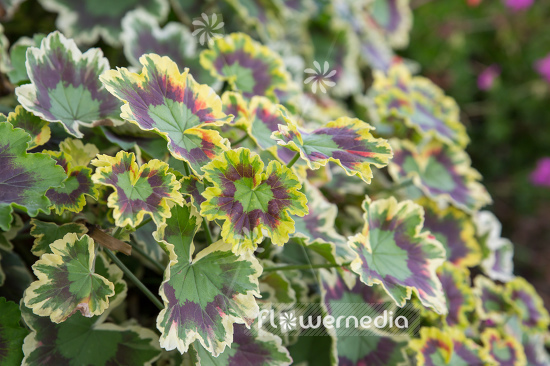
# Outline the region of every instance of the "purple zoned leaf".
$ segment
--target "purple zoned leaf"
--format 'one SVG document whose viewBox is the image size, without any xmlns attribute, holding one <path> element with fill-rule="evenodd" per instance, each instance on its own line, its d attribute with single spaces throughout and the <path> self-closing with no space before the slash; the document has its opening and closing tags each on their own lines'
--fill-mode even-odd
<svg viewBox="0 0 550 366">
<path fill-rule="evenodd" d="M 298 191 L 301 187 L 297 177 L 290 169 L 276 161 L 271 161 L 264 173 L 264 164 L 258 155 L 244 148 L 225 152 L 203 168 L 206 178 L 215 185 L 206 189 L 202 195 L 207 199 L 201 205 L 201 214 L 206 216 L 207 220 L 225 219 L 222 229 L 222 237 L 229 243 L 233 245 L 233 251 L 238 254 L 245 253 L 255 249 L 266 233 L 274 244 L 282 245 L 288 241 L 290 233 L 295 231 L 294 222 L 290 215 L 302 216 L 308 213 L 305 195 Z"/>
<path fill-rule="evenodd" d="M 196 49 L 196 41 L 191 34 L 188 27 L 178 22 L 171 22 L 161 29 L 158 20 L 150 13 L 142 9 L 138 9 L 128 13 L 122 21 L 123 34 L 121 38 L 123 45 L 125 56 L 133 66 L 141 67 L 139 59 L 143 54 L 154 53 L 163 56 L 167 56 L 177 64 L 179 68 L 187 67 L 198 82 L 212 85 L 216 80 L 199 64 L 199 56 Z"/>
<path fill-rule="evenodd" d="M 386 37 L 393 48 L 401 48 L 406 47 L 409 42 L 409 33 L 412 27 L 412 12 L 409 4 L 409 0 L 377 0 L 370 3 L 366 11 L 367 22 L 373 26 L 378 28 Z"/>
<path fill-rule="evenodd" d="M 109 69 L 109 63 L 99 48 L 92 48 L 83 54 L 78 48 L 73 40 L 65 38 L 60 32 L 56 31 L 48 35 L 42 42 L 40 48 L 30 47 L 27 51 L 27 59 L 26 64 L 31 83 L 20 86 L 15 90 L 18 100 L 27 110 L 44 119 L 51 122 L 60 122 L 71 135 L 81 138 L 83 134 L 79 131 L 80 126 L 90 127 L 96 122 L 116 116 L 120 103 L 107 92 L 98 79 L 99 75 Z"/>
<path fill-rule="evenodd" d="M 446 303 L 441 283 L 437 277 L 436 270 L 446 259 L 444 247 L 428 232 L 422 232 L 423 214 L 423 208 L 411 201 L 406 201 L 398 203 L 394 197 L 378 200 L 373 202 L 367 197 L 363 203 L 365 225 L 361 233 L 349 238 L 348 244 L 357 255 L 350 268 L 360 275 L 361 281 L 370 286 L 380 283 L 399 307 L 403 307 L 414 291 L 424 306 L 433 308 L 437 313 L 442 314 L 447 312 Z"/>
<path fill-rule="evenodd" d="M 22 129 L 30 135 L 32 139 L 29 143 L 28 150 L 30 150 L 38 146 L 44 145 L 50 139 L 51 131 L 47 122 L 27 111 L 21 106 L 17 106 L 14 112 L 11 112 L 7 117 L 7 122 L 11 123 L 13 127 Z"/>
<path fill-rule="evenodd" d="M 248 129 L 249 134 L 262 150 L 267 150 L 277 145 L 275 140 L 271 139 L 271 134 L 276 131 L 278 131 L 279 124 L 287 125 L 281 113 L 281 106 L 270 101 L 268 98 L 255 96 L 251 100 L 248 109 L 248 116 L 249 120 Z"/>
<path fill-rule="evenodd" d="M 347 248 L 347 241 L 345 237 L 336 232 L 335 227 L 335 221 L 338 211 L 337 206 L 327 201 L 319 189 L 310 184 L 307 180 L 304 183 L 308 209 L 308 214 L 302 217 L 298 217 L 294 218 L 296 230 L 291 237 L 303 238 L 306 244 L 310 244 L 315 242 L 324 243 L 331 243 L 339 247 L 343 247 Z"/>
<path fill-rule="evenodd" d="M 406 360 L 405 351 L 407 343 L 403 338 L 381 337 L 366 334 L 364 335 L 358 334 L 351 336 L 342 334 L 350 331 L 333 327 L 327 330 L 332 338 L 332 358 L 337 361 L 336 364 L 347 366 L 396 366 L 401 365 Z M 373 317 L 382 313 L 386 303 L 391 302 L 386 293 L 377 287 L 369 287 L 359 281 L 350 289 L 341 277 L 334 272 L 320 270 L 320 283 L 322 298 L 322 305 L 325 312 L 336 319 L 354 317 L 361 320 L 365 315 Z M 353 322 L 349 323 L 353 326 Z"/>
<path fill-rule="evenodd" d="M 424 208 L 424 229 L 429 231 L 445 247 L 448 261 L 458 266 L 467 267 L 473 267 L 479 264 L 481 260 L 481 248 L 475 237 L 475 228 L 471 216 L 464 212 L 452 206 L 443 209 L 436 203 L 426 198 L 415 201 Z"/>
<path fill-rule="evenodd" d="M 455 328 L 447 328 L 443 330 L 431 327 L 422 327 L 420 331 L 420 339 L 414 339 L 409 342 L 409 346 L 415 353 L 418 366 L 440 366 L 447 365 L 490 366 L 494 365 L 494 361 L 485 349 L 482 348 L 472 340 L 467 338 L 463 331 Z"/>
<path fill-rule="evenodd" d="M 56 162 L 59 166 L 63 167 L 67 175 L 67 179 L 63 182 L 63 186 L 58 188 L 52 188 L 46 192 L 46 194 L 57 214 L 61 215 L 66 210 L 72 212 L 81 212 L 86 203 L 86 195 L 96 199 L 99 193 L 91 179 L 92 169 L 82 166 L 73 167 L 70 158 L 68 158 L 64 152 L 43 151 L 50 155 Z"/>
<path fill-rule="evenodd" d="M 22 306 L 22 315 L 31 332 L 25 339 L 23 350 L 25 357 L 22 364 L 32 366 L 47 365 L 136 365 L 151 366 L 161 355 L 158 338 L 154 331 L 135 325 L 135 321 L 131 320 L 128 325 L 122 326 L 112 323 L 102 323 L 103 317 L 97 317 L 87 318 L 78 313 L 72 316 L 61 324 L 52 323 L 48 318 L 37 316 L 27 307 Z"/>
<path fill-rule="evenodd" d="M 143 67 L 141 74 L 132 73 L 125 68 L 109 71 L 99 77 L 105 86 L 111 93 L 124 102 L 121 117 L 135 124 L 144 130 L 157 132 L 168 140 L 169 151 L 175 158 L 189 162 L 192 169 L 197 175 L 201 175 L 201 167 L 211 161 L 215 156 L 228 149 L 226 140 L 221 137 L 217 131 L 203 128 L 208 125 L 219 125 L 230 122 L 232 117 L 223 113 L 221 98 L 207 85 L 198 84 L 190 74 L 187 68 L 181 74 L 177 65 L 167 57 L 163 57 L 153 54 L 146 54 L 139 59 Z"/>
<path fill-rule="evenodd" d="M 294 121 L 288 115 L 284 114 L 287 125 L 279 125 L 279 131 L 273 133 L 272 138 L 276 140 L 278 144 L 300 153 L 301 158 L 305 160 L 311 169 L 318 169 L 331 161 L 335 162 L 342 167 L 349 176 L 355 175 L 363 179 L 366 183 L 370 183 L 372 176 L 371 165 L 380 168 L 386 166 L 389 160 L 393 156 L 391 148 L 386 140 L 374 138 L 370 131 L 375 128 L 360 120 L 347 117 L 341 117 L 334 121 L 329 122 L 320 128 L 310 132 L 300 129 Z"/>
<path fill-rule="evenodd" d="M 213 41 L 209 50 L 201 51 L 200 62 L 203 67 L 211 72 L 213 76 L 223 81 L 229 82 L 233 89 L 242 93 L 245 98 L 251 98 L 255 96 L 264 96 L 276 99 L 275 89 L 287 90 L 290 80 L 282 59 L 279 55 L 263 45 L 253 40 L 248 35 L 241 33 L 234 33 L 222 38 L 218 38 Z"/>
<path fill-rule="evenodd" d="M 248 103 L 244 99 L 242 95 L 238 92 L 226 91 L 222 95 L 223 112 L 228 115 L 233 115 L 234 117 L 230 124 L 236 126 L 242 126 L 246 127 L 249 123 L 250 115 L 249 117 Z"/>
<path fill-rule="evenodd" d="M 437 274 L 442 286 L 445 295 L 448 311 L 448 313 L 445 318 L 446 323 L 451 327 L 455 326 L 465 328 L 470 324 L 466 314 L 475 310 L 475 305 L 474 296 L 470 284 L 470 276 L 469 271 L 465 268 L 458 267 L 446 261 L 442 266 L 437 269 Z"/>
<path fill-rule="evenodd" d="M 412 179 L 414 184 L 429 197 L 437 201 L 441 200 L 449 202 L 456 206 L 469 212 L 474 212 L 493 201 L 484 187 L 478 182 L 481 177 L 478 171 L 471 167 L 471 160 L 465 151 L 455 146 L 447 146 L 434 140 L 426 144 L 418 150 L 411 141 L 392 139 L 391 144 L 395 155 L 389 164 L 389 171 L 394 181 L 401 181 L 408 178 Z"/>
<path fill-rule="evenodd" d="M 231 252 L 231 245 L 222 241 L 214 243 L 193 256 L 194 250 L 193 237 L 201 226 L 202 218 L 191 203 L 181 205 L 172 205 L 170 217 L 152 234 L 169 255 L 170 262 L 164 273 L 164 279 L 160 288 L 160 294 L 166 305 L 157 318 L 157 328 L 161 331 L 160 345 L 169 351 L 176 348 L 182 353 L 187 352 L 191 343 L 196 340 L 216 358 L 234 340 L 233 327 L 234 323 L 251 325 L 259 310 L 254 297 L 259 297 L 258 278 L 263 268 L 251 252 L 238 256 Z"/>
<path fill-rule="evenodd" d="M 109 306 L 109 298 L 115 294 L 113 283 L 101 276 L 94 273 L 95 246 L 93 241 L 88 235 L 84 235 L 79 239 L 76 233 L 70 233 L 49 245 L 53 254 L 43 254 L 39 260 L 33 265 L 33 270 L 38 280 L 32 283 L 25 292 L 24 299 L 25 305 L 32 309 L 36 315 L 47 316 L 55 323 L 63 322 L 77 311 L 81 312 L 84 316 L 89 317 L 102 314 Z"/>
<path fill-rule="evenodd" d="M 527 331 L 531 332 L 537 329 L 545 332 L 550 324 L 550 318 L 547 310 L 545 309 L 543 301 L 536 291 L 534 287 L 523 278 L 517 277 L 505 285 L 505 295 L 513 304 L 519 314 L 522 325 L 525 329 Z"/>
<path fill-rule="evenodd" d="M 97 42 L 100 35 L 110 46 L 116 46 L 120 44 L 121 40 L 121 22 L 126 13 L 134 9 L 142 9 L 151 14 L 159 20 L 164 20 L 169 10 L 168 0 L 132 0 L 116 1 L 112 2 L 107 0 L 81 0 L 77 1 L 67 0 L 40 0 L 41 5 L 46 9 L 52 12 L 59 13 L 56 23 L 57 27 L 70 37 L 72 37 L 80 43 L 92 44 Z"/>
<path fill-rule="evenodd" d="M 475 295 L 477 316 L 482 320 L 489 320 L 496 323 L 502 323 L 508 315 L 513 314 L 516 310 L 513 306 L 512 301 L 506 293 L 504 287 L 496 284 L 486 277 L 479 275 L 474 279 L 474 286 L 473 290 Z"/>
<path fill-rule="evenodd" d="M 50 187 L 60 187 L 66 176 L 62 168 L 55 165 L 54 161 L 46 154 L 39 153 L 29 154 L 26 151 L 31 138 L 28 134 L 21 129 L 16 129 L 8 122 L 0 122 L 0 184 L 1 188 L 0 193 L 0 229 L 7 231 L 10 226 L 14 206 L 25 210 L 29 216 L 34 217 L 41 211 L 49 213 L 51 204 L 45 194 Z"/>
<path fill-rule="evenodd" d="M 140 224 L 147 212 L 158 225 L 171 215 L 167 202 L 172 201 L 178 204 L 183 204 L 182 194 L 178 192 L 180 185 L 173 173 L 168 171 L 169 167 L 166 163 L 154 159 L 138 168 L 134 154 L 121 151 L 115 157 L 100 155 L 90 163 L 97 167 L 92 179 L 95 183 L 110 186 L 116 190 L 108 197 L 108 207 L 115 209 L 113 215 L 116 225 L 120 227 L 128 225 L 134 227 Z"/>
<path fill-rule="evenodd" d="M 457 104 L 453 99 L 445 95 L 443 91 L 428 79 L 417 76 L 412 76 L 408 68 L 403 63 L 394 63 L 389 72 L 376 71 L 374 75 L 375 79 L 372 87 L 369 91 L 369 95 L 373 100 L 376 107 L 375 114 L 382 120 L 401 124 L 404 123 L 409 127 L 413 128 L 422 135 L 433 136 L 444 143 L 461 147 L 465 147 L 469 141 L 465 127 L 460 121 L 460 112 Z"/>
<path fill-rule="evenodd" d="M 185 177 L 180 181 L 181 185 L 180 192 L 184 195 L 188 197 L 187 201 L 191 201 L 199 211 L 200 209 L 200 205 L 206 200 L 202 195 L 205 189 L 205 185 L 200 179 L 193 175 L 187 176 L 189 177 Z"/>
<path fill-rule="evenodd" d="M 487 328 L 481 335 L 482 342 L 487 353 L 496 361 L 499 366 L 522 366 L 526 365 L 526 356 L 523 347 L 513 336 L 500 333 L 497 329 L 491 328 Z"/>
<path fill-rule="evenodd" d="M 280 337 L 257 327 L 255 323 L 250 329 L 246 329 L 245 325 L 239 324 L 235 324 L 234 329 L 233 342 L 230 347 L 226 348 L 224 352 L 217 357 L 214 357 L 209 353 L 197 342 L 195 342 L 195 347 L 198 353 L 198 357 L 200 365 L 231 366 L 245 365 L 248 366 L 290 366 L 292 361 L 287 350 L 282 344 Z"/>
</svg>

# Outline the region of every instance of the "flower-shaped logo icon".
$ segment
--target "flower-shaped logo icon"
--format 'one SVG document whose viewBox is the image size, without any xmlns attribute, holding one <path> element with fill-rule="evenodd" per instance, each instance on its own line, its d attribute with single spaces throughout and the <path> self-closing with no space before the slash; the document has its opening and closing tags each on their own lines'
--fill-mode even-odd
<svg viewBox="0 0 550 366">
<path fill-rule="evenodd" d="M 280 325 L 282 329 L 283 332 L 287 332 L 295 328 L 296 326 L 296 317 L 293 312 L 285 312 L 280 314 L 279 319 L 280 317 Z"/>
<path fill-rule="evenodd" d="M 329 63 L 325 60 L 323 69 L 318 62 L 314 60 L 315 69 L 308 68 L 303 71 L 308 74 L 313 74 L 304 80 L 304 84 L 308 84 L 312 81 L 311 89 L 313 93 L 316 93 L 318 87 L 324 93 L 326 93 L 326 87 L 333 87 L 335 84 L 335 82 L 329 79 L 336 74 L 336 70 L 330 70 Z"/>
<path fill-rule="evenodd" d="M 213 13 L 210 18 L 206 13 L 202 13 L 201 16 L 203 18 L 195 18 L 192 23 L 194 26 L 194 30 L 192 36 L 199 36 L 199 42 L 201 45 L 205 45 L 205 43 L 209 43 L 215 39 L 221 37 L 222 30 L 224 23 L 221 16 L 219 20 L 217 14 Z"/>
</svg>

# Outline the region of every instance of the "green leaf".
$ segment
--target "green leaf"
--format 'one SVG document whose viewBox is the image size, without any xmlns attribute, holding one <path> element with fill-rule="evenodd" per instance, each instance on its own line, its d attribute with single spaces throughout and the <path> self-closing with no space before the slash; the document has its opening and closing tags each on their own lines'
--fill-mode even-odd
<svg viewBox="0 0 550 366">
<path fill-rule="evenodd" d="M 194 249 L 193 238 L 200 226 L 202 219 L 192 204 L 188 203 L 182 206 L 174 205 L 171 210 L 171 217 L 163 224 L 159 226 L 154 236 L 169 254 L 170 262 L 159 291 L 166 307 L 160 313 L 157 319 L 157 327 L 161 332 L 160 345 L 167 350 L 177 349 L 182 353 L 186 352 L 193 341 L 198 340 L 206 350 L 216 357 L 233 341 L 233 323 L 250 325 L 259 311 L 254 297 L 259 297 L 258 278 L 261 272 L 261 265 L 250 252 L 237 256 L 231 252 L 231 245 L 220 241 L 213 243 L 193 257 Z"/>
<path fill-rule="evenodd" d="M 264 236 L 263 231 L 269 236 L 274 244 L 282 245 L 288 241 L 290 233 L 294 232 L 294 221 L 288 214 L 302 216 L 307 214 L 306 197 L 299 190 L 301 186 L 297 178 L 291 170 L 276 161 L 271 161 L 264 173 L 264 165 L 259 156 L 244 148 L 225 152 L 212 162 L 202 168 L 206 178 L 215 185 L 206 189 L 202 195 L 207 199 L 201 205 L 201 214 L 206 216 L 208 220 L 225 219 L 221 233 L 224 240 L 233 245 L 233 251 L 238 255 L 255 249 Z"/>
<path fill-rule="evenodd" d="M 98 80 L 99 75 L 109 69 L 109 63 L 99 48 L 93 48 L 82 54 L 73 40 L 65 38 L 60 32 L 56 31 L 48 35 L 42 42 L 40 48 L 30 47 L 27 51 L 27 59 L 26 63 L 31 83 L 20 86 L 15 91 L 19 102 L 28 110 L 47 121 L 54 122 L 60 122 L 68 133 L 79 138 L 83 137 L 80 126 L 92 127 L 96 122 L 116 116 L 119 105 L 118 101 L 112 98 Z"/>
<path fill-rule="evenodd" d="M 22 306 L 22 314 L 25 321 L 32 331 L 25 339 L 23 350 L 25 357 L 22 365 L 32 366 L 47 365 L 87 365 L 94 366 L 117 365 L 139 365 L 150 366 L 160 355 L 160 349 L 158 345 L 158 337 L 152 330 L 136 325 L 136 321 L 131 321 L 122 326 L 111 323 L 102 323 L 102 317 L 85 318 L 80 314 L 76 314 L 60 324 L 53 323 L 47 318 L 34 315 L 30 309 Z"/>
<path fill-rule="evenodd" d="M 414 291 L 424 306 L 433 308 L 436 312 L 442 314 L 447 312 L 444 295 L 441 283 L 437 277 L 436 270 L 446 259 L 444 247 L 428 232 L 421 232 L 423 223 L 423 212 L 422 207 L 410 201 L 398 202 L 392 197 L 371 202 L 368 197 L 363 203 L 365 224 L 362 232 L 350 238 L 348 243 L 357 256 L 351 265 L 351 269 L 360 275 L 361 281 L 370 286 L 380 283 L 398 306 L 403 307 Z"/>
<path fill-rule="evenodd" d="M 374 128 L 361 120 L 344 117 L 338 118 L 311 132 L 299 129 L 296 123 L 286 116 L 287 126 L 279 125 L 279 131 L 273 133 L 272 138 L 276 140 L 279 145 L 288 147 L 292 150 L 300 153 L 301 158 L 305 160 L 310 169 L 318 169 L 331 161 L 341 166 L 349 176 L 355 175 L 363 179 L 366 183 L 370 183 L 372 176 L 371 165 L 380 168 L 386 166 L 389 159 L 393 156 L 391 148 L 386 140 L 374 138 L 370 132 Z"/>
<path fill-rule="evenodd" d="M 4 366 L 13 366 L 20 365 L 23 358 L 22 345 L 23 347 L 23 340 L 29 332 L 20 325 L 21 313 L 18 305 L 13 302 L 9 301 L 2 297 L 0 297 L 0 363 Z"/>
<path fill-rule="evenodd" d="M 59 187 L 66 176 L 61 167 L 55 166 L 55 162 L 47 155 L 39 153 L 29 155 L 26 150 L 31 139 L 27 133 L 20 129 L 14 129 L 9 122 L 0 122 L 0 185 L 2 185 L 2 195 L 0 195 L 0 228 L 8 231 L 12 218 L 13 207 L 17 207 L 25 210 L 29 216 L 34 217 L 41 211 L 49 213 L 50 201 L 45 195 L 47 190 L 52 187 Z"/>
<path fill-rule="evenodd" d="M 195 173 L 200 176 L 201 168 L 218 154 L 228 149 L 227 140 L 223 139 L 217 131 L 204 128 L 209 125 L 222 125 L 233 118 L 223 113 L 221 99 L 208 85 L 198 84 L 190 74 L 187 68 L 180 74 L 177 64 L 167 57 L 161 57 L 155 54 L 146 54 L 139 59 L 143 67 L 140 74 L 133 73 L 124 68 L 109 71 L 99 77 L 106 88 L 115 96 L 123 102 L 121 117 L 137 125 L 143 130 L 156 132 L 168 140 L 168 149 L 175 158 L 188 162 Z M 159 79 L 164 81 L 159 84 Z"/>
<path fill-rule="evenodd" d="M 157 225 L 164 221 L 171 214 L 167 203 L 171 201 L 182 205 L 183 199 L 179 192 L 180 184 L 173 173 L 169 172 L 169 165 L 154 158 L 139 168 L 135 160 L 135 154 L 121 151 L 115 157 L 100 155 L 90 163 L 97 167 L 92 179 L 95 183 L 113 187 L 116 191 L 108 196 L 108 207 L 114 208 L 113 215 L 117 226 L 122 227 L 128 225 L 135 227 L 141 223 L 146 213 L 151 216 Z"/>
<path fill-rule="evenodd" d="M 10 113 L 7 118 L 7 122 L 11 123 L 13 127 L 23 129 L 31 136 L 31 140 L 28 144 L 27 150 L 30 150 L 38 146 L 44 145 L 50 139 L 51 131 L 47 122 L 27 111 L 21 106 L 17 106 L 14 112 Z"/>
<path fill-rule="evenodd" d="M 59 323 L 64 321 L 77 311 L 88 317 L 102 314 L 109 305 L 109 298 L 115 294 L 113 283 L 101 276 L 94 273 L 94 264 L 95 254 L 94 241 L 85 234 L 79 239 L 76 233 L 68 233 L 65 237 L 50 244 L 52 254 L 45 253 L 33 266 L 33 270 L 38 279 L 30 285 L 25 294 L 24 299 L 25 305 L 31 308 L 35 314 L 42 316 L 49 316 L 53 322 Z"/>
<path fill-rule="evenodd" d="M 33 38 L 23 37 L 19 38 L 12 46 L 10 50 L 10 57 L 12 69 L 8 73 L 8 77 L 13 85 L 27 83 L 29 80 L 26 67 L 26 51 L 30 46 L 39 47 L 46 35 L 41 33 L 34 33 Z"/>
<path fill-rule="evenodd" d="M 61 151 L 67 156 L 74 167 L 86 167 L 90 162 L 99 152 L 98 148 L 93 144 L 89 143 L 85 144 L 80 140 L 68 138 L 58 144 Z"/>
<path fill-rule="evenodd" d="M 31 228 L 30 233 L 35 239 L 31 251 L 33 254 L 40 257 L 45 253 L 52 253 L 51 249 L 49 245 L 55 241 L 64 238 L 65 235 L 69 233 L 74 233 L 80 236 L 88 232 L 88 231 L 85 225 L 74 223 L 69 223 L 61 225 L 54 223 L 40 221 L 36 219 L 31 219 Z"/>
</svg>

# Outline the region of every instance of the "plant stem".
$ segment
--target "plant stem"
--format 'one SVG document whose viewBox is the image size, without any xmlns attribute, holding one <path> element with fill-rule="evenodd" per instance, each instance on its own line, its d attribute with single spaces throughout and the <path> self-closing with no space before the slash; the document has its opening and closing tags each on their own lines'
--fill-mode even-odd
<svg viewBox="0 0 550 366">
<path fill-rule="evenodd" d="M 160 263 L 154 259 L 140 247 L 139 246 L 133 239 L 131 242 L 132 246 L 133 251 L 134 250 L 146 259 L 158 269 L 159 269 L 162 274 L 166 268 Z"/>
<path fill-rule="evenodd" d="M 267 267 L 263 269 L 263 272 L 283 271 L 290 270 L 305 270 L 321 268 L 330 268 L 349 267 L 352 262 L 346 262 L 341 265 L 329 263 L 325 264 L 319 264 L 291 265 L 275 267 Z"/>
<path fill-rule="evenodd" d="M 115 238 L 120 240 L 121 237 L 125 229 L 122 227 L 117 227 L 114 232 L 112 236 Z"/>
<path fill-rule="evenodd" d="M 142 227 L 146 225 L 150 222 L 152 221 L 152 217 L 149 217 L 149 218 L 143 221 L 138 225 L 135 228 L 136 231 Z"/>
<path fill-rule="evenodd" d="M 186 176 L 190 176 L 191 175 L 190 172 L 189 167 L 187 163 L 188 162 L 182 162 L 184 163 L 183 166 Z"/>
<path fill-rule="evenodd" d="M 241 143 L 247 139 L 249 137 L 248 134 L 245 134 L 244 136 L 236 141 L 231 143 L 232 146 L 237 145 Z"/>
<path fill-rule="evenodd" d="M 207 218 L 203 218 L 202 224 L 203 226 L 203 228 L 206 234 L 207 244 L 209 245 L 213 243 L 214 241 L 209 225 L 209 222 L 205 219 Z M 204 190 L 206 190 L 208 186 L 207 184 L 207 180 L 205 179 L 204 178 L 203 183 Z"/>
<path fill-rule="evenodd" d="M 294 164 L 299 158 L 301 153 L 297 152 L 292 159 L 286 166 L 288 167 L 286 168 L 291 168 Z"/>
<path fill-rule="evenodd" d="M 212 244 L 214 242 L 211 231 L 210 230 L 208 222 L 206 219 L 203 219 L 202 226 L 203 224 L 203 228 L 206 234 L 207 242 L 208 245 Z"/>
<path fill-rule="evenodd" d="M 115 254 L 108 249 L 107 248 L 103 248 L 104 251 L 117 266 L 121 269 L 125 276 L 139 288 L 154 304 L 160 310 L 164 309 L 163 305 L 160 301 L 129 269 L 117 258 Z"/>
</svg>

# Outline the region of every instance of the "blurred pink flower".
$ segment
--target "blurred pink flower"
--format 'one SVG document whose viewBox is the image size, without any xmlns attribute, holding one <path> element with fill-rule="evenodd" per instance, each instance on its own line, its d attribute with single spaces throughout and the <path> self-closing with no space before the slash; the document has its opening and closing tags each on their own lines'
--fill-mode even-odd
<svg viewBox="0 0 550 366">
<path fill-rule="evenodd" d="M 535 70 L 544 78 L 549 82 L 550 82 L 550 52 L 547 56 L 535 62 Z"/>
<path fill-rule="evenodd" d="M 534 2 L 534 0 L 505 0 L 505 5 L 510 9 L 514 11 L 520 11 L 528 8 L 531 7 Z"/>
<path fill-rule="evenodd" d="M 545 157 L 538 160 L 535 170 L 531 174 L 530 178 L 533 185 L 550 187 L 550 157 Z"/>
<path fill-rule="evenodd" d="M 493 64 L 483 70 L 479 75 L 477 81 L 478 88 L 485 91 L 491 89 L 496 79 L 500 74 L 501 71 L 499 65 Z"/>
</svg>

